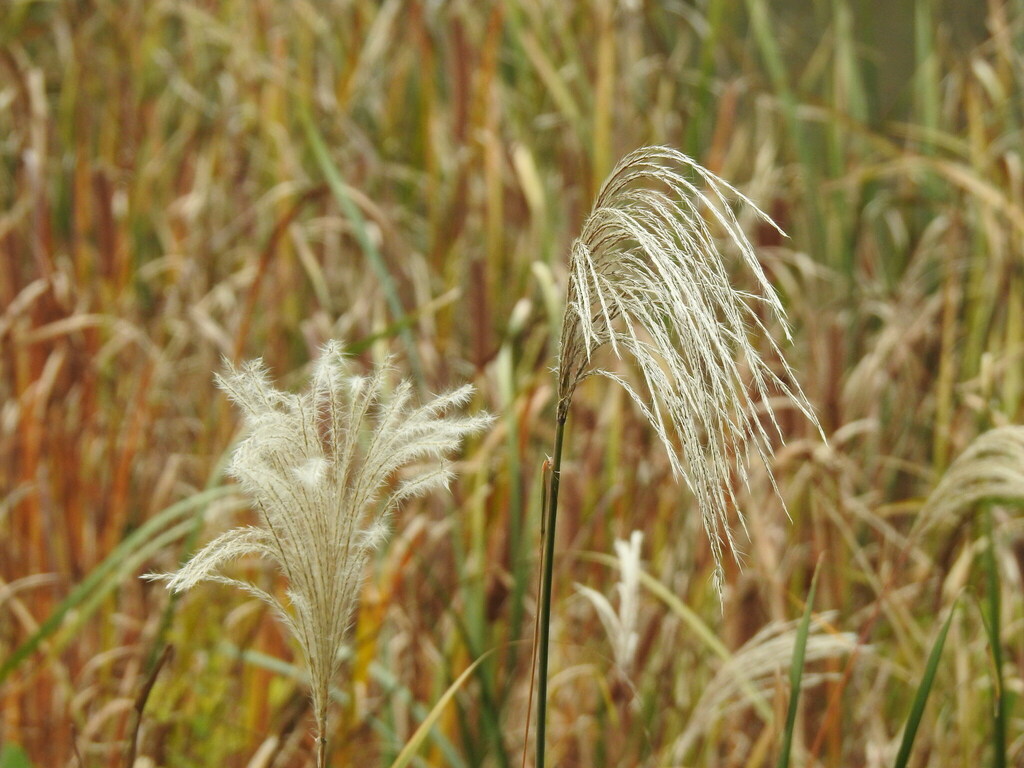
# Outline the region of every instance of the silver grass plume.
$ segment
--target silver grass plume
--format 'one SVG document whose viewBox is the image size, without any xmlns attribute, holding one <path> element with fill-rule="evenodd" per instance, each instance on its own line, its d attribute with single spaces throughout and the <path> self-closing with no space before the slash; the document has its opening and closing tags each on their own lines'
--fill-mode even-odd
<svg viewBox="0 0 1024 768">
<path fill-rule="evenodd" d="M 917 533 L 922 533 L 933 525 L 952 521 L 957 515 L 969 510 L 984 500 L 1024 500 L 1024 425 L 1008 425 L 991 429 L 978 436 L 962 454 L 952 463 L 925 502 L 917 517 L 916 526 Z"/>
<path fill-rule="evenodd" d="M 468 402 L 474 388 L 467 385 L 414 407 L 411 384 L 404 380 L 387 396 L 388 369 L 380 367 L 367 377 L 349 374 L 340 343 L 330 342 L 323 349 L 306 393 L 292 394 L 274 389 L 261 360 L 252 361 L 216 377 L 217 383 L 241 409 L 249 435 L 235 449 L 229 468 L 257 509 L 261 525 L 233 528 L 211 541 L 176 573 L 162 576 L 170 590 L 182 592 L 205 580 L 235 585 L 268 604 L 297 640 L 308 666 L 314 713 L 323 742 L 330 685 L 356 601 L 367 556 L 385 540 L 391 515 L 405 499 L 447 486 L 453 472 L 443 457 L 457 449 L 465 436 L 481 431 L 491 420 L 491 416 L 455 417 L 446 413 Z M 248 583 L 222 574 L 221 568 L 239 557 L 256 555 L 277 565 L 289 580 L 285 600 Z M 414 465 L 395 482 L 390 482 L 399 470 Z"/>
<path fill-rule="evenodd" d="M 693 709 L 693 715 L 672 749 L 673 761 L 682 763 L 701 734 L 707 732 L 724 714 L 743 705 L 765 701 L 765 694 L 771 693 L 778 684 L 779 672 L 791 663 L 798 632 L 798 622 L 770 624 L 760 630 L 726 661 L 705 688 Z M 847 654 L 859 649 L 862 653 L 871 649 L 859 645 L 854 633 L 839 633 L 829 630 L 829 624 L 834 618 L 834 614 L 827 612 L 818 616 L 810 631 L 805 650 L 805 669 L 819 661 Z M 830 678 L 826 674 L 805 672 L 801 679 L 801 689 L 809 689 Z"/>
<path fill-rule="evenodd" d="M 716 562 L 715 585 L 722 594 L 722 538 L 737 552 L 728 523 L 729 511 L 737 508 L 733 490 L 733 472 L 745 483 L 750 451 L 756 452 L 767 465 L 768 431 L 755 411 L 768 415 L 771 431 L 781 434 L 769 401 L 769 392 L 782 392 L 816 427 L 817 419 L 789 369 L 756 308 L 763 308 L 789 339 L 785 313 L 731 207 L 733 200 L 746 204 L 768 225 L 779 228 L 744 195 L 682 153 L 667 147 L 643 147 L 624 157 L 606 180 L 572 250 L 565 317 L 560 342 L 558 377 L 558 420 L 564 424 L 576 385 L 588 375 L 604 375 L 622 386 L 638 406 L 666 448 L 674 475 L 681 477 L 696 498 Z M 617 373 L 593 367 L 594 352 L 608 345 L 619 358 L 632 357 L 640 372 L 643 387 L 638 391 Z M 746 293 L 731 286 L 719 240 L 729 244 L 755 279 L 756 290 Z M 758 355 L 749 339 L 752 333 L 763 337 L 783 369 L 780 376 Z M 746 381 L 740 372 L 740 361 L 746 362 Z"/>
</svg>

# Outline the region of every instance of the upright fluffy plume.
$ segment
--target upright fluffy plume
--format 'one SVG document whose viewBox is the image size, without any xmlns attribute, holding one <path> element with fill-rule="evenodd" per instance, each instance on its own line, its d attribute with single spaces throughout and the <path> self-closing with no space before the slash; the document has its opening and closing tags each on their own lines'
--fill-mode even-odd
<svg viewBox="0 0 1024 768">
<path fill-rule="evenodd" d="M 642 570 L 641 553 L 643 534 L 640 530 L 634 530 L 628 541 L 616 540 L 614 544 L 620 575 L 617 591 L 619 598 L 617 612 L 612 606 L 610 601 L 602 594 L 591 588 L 577 584 L 577 591 L 589 600 L 596 610 L 610 640 L 615 661 L 622 673 L 628 676 L 632 672 L 639 642 L 639 590 Z"/>
<path fill-rule="evenodd" d="M 769 404 L 769 393 L 783 393 L 816 425 L 815 416 L 784 362 L 780 378 L 756 352 L 748 338 L 752 332 L 766 339 L 778 361 L 783 359 L 757 311 L 761 309 L 788 334 L 783 310 L 730 206 L 734 200 L 746 204 L 773 228 L 775 224 L 738 191 L 678 151 L 664 147 L 646 147 L 627 155 L 607 178 L 571 252 L 566 312 L 560 341 L 558 419 L 564 422 L 577 383 L 591 373 L 606 376 L 624 387 L 656 431 L 668 453 L 673 471 L 684 480 L 697 499 L 716 560 L 716 583 L 721 588 L 722 541 L 734 542 L 726 518 L 735 505 L 732 474 L 745 481 L 750 451 L 767 458 L 768 435 L 754 408 L 767 415 L 774 431 L 779 431 Z M 593 353 L 608 345 L 618 357 L 633 357 L 644 384 L 639 392 L 617 373 L 592 367 Z M 728 244 L 755 278 L 756 290 L 750 294 L 732 287 L 719 243 Z M 740 363 L 745 362 L 746 380 L 740 374 Z"/>
<path fill-rule="evenodd" d="M 297 639 L 309 667 L 314 712 L 323 739 L 330 683 L 358 594 L 366 558 L 385 538 L 389 517 L 404 499 L 446 486 L 452 473 L 442 457 L 456 450 L 465 436 L 481 431 L 490 421 L 490 416 L 452 417 L 447 412 L 468 402 L 473 387 L 465 386 L 415 408 L 410 384 L 404 381 L 385 397 L 386 368 L 367 377 L 349 376 L 339 343 L 328 343 L 317 362 L 308 391 L 297 395 L 274 389 L 260 360 L 229 370 L 216 380 L 243 412 L 248 435 L 236 448 L 230 468 L 259 513 L 262 526 L 231 529 L 209 543 L 175 574 L 165 577 L 171 590 L 181 592 L 204 580 L 234 584 L 269 604 Z M 222 574 L 221 567 L 234 559 L 253 554 L 276 563 L 288 578 L 287 600 Z M 396 483 L 389 482 L 399 469 L 415 463 Z"/>
</svg>

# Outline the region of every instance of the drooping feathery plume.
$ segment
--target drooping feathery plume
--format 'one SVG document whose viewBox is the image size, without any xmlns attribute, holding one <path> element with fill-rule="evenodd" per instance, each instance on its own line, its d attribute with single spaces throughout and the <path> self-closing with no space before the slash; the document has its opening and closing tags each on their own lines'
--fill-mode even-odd
<svg viewBox="0 0 1024 768">
<path fill-rule="evenodd" d="M 949 467 L 925 502 L 919 513 L 915 524 L 917 533 L 922 533 L 933 525 L 954 520 L 957 516 L 970 511 L 984 500 L 1024 500 L 1024 425 L 1007 425 L 989 430 L 977 437 Z"/>
<path fill-rule="evenodd" d="M 716 561 L 716 585 L 721 589 L 722 540 L 734 545 L 727 519 L 735 505 L 733 472 L 744 482 L 751 451 L 767 459 L 768 430 L 778 432 L 768 393 L 783 393 L 816 426 L 816 419 L 758 312 L 762 311 L 789 336 L 784 311 L 731 207 L 734 202 L 742 202 L 772 227 L 778 227 L 745 196 L 683 154 L 668 147 L 646 147 L 625 156 L 605 182 L 571 252 L 566 311 L 561 333 L 558 376 L 558 420 L 564 423 L 576 385 L 590 374 L 604 375 L 623 386 L 650 423 L 665 447 L 674 473 L 682 478 L 696 498 Z M 594 353 L 607 345 L 617 356 L 634 359 L 643 384 L 637 389 L 619 374 L 593 366 Z M 731 285 L 722 246 L 727 245 L 754 277 L 755 291 L 745 293 Z M 751 335 L 762 336 L 783 369 L 777 374 L 753 348 Z M 767 428 L 755 410 L 770 419 Z"/>
<path fill-rule="evenodd" d="M 262 524 L 228 530 L 201 549 L 180 571 L 163 577 L 169 588 L 179 593 L 205 580 L 236 585 L 269 605 L 295 637 L 308 665 L 313 706 L 323 745 L 329 689 L 357 598 L 366 558 L 385 539 L 391 515 L 407 498 L 447 486 L 453 472 L 443 458 L 458 448 L 463 438 L 480 431 L 490 422 L 490 416 L 456 417 L 447 412 L 468 402 L 473 388 L 467 385 L 415 407 L 410 382 L 402 382 L 386 396 L 387 368 L 380 368 L 367 378 L 350 374 L 339 343 L 327 343 L 315 365 L 309 390 L 299 395 L 275 390 L 260 359 L 229 370 L 216 381 L 242 410 L 248 434 L 235 449 L 229 470 L 250 497 Z M 276 564 L 289 580 L 284 599 L 223 573 L 222 567 L 241 556 L 258 556 Z M 392 481 L 403 467 L 414 466 Z"/>
<path fill-rule="evenodd" d="M 752 334 L 763 336 L 773 358 L 783 359 L 765 324 L 778 324 L 789 338 L 783 307 L 764 274 L 732 208 L 734 202 L 746 204 L 769 225 L 775 224 L 737 190 L 680 152 L 666 147 L 645 147 L 624 157 L 605 181 L 571 251 L 566 303 L 559 348 L 557 421 L 547 500 L 538 619 L 538 665 L 537 768 L 544 768 L 548 658 L 555 531 L 565 426 L 574 392 L 582 379 L 593 374 L 606 376 L 624 387 L 656 432 L 667 451 L 673 472 L 683 479 L 696 498 L 716 564 L 714 582 L 721 597 L 723 590 L 722 550 L 724 541 L 736 552 L 727 517 L 735 509 L 734 480 L 746 481 L 749 456 L 754 451 L 767 463 L 770 431 L 779 432 L 768 394 L 783 393 L 813 424 L 818 425 L 810 406 L 784 361 L 776 374 L 749 341 Z M 642 385 L 634 387 L 622 375 L 594 366 L 594 354 L 606 346 L 619 358 L 631 357 L 639 370 Z M 732 286 L 719 243 L 729 246 L 754 278 L 755 289 L 747 293 Z M 771 421 L 766 427 L 758 413 Z"/>
<path fill-rule="evenodd" d="M 726 661 L 706 687 L 693 709 L 694 714 L 672 748 L 673 759 L 682 764 L 699 737 L 719 722 L 722 715 L 745 704 L 755 704 L 771 713 L 767 702 L 778 685 L 779 670 L 791 662 L 798 639 L 797 622 L 769 624 L 760 630 Z M 816 662 L 856 652 L 863 653 L 871 649 L 859 644 L 855 634 L 829 631 L 828 624 L 835 616 L 824 612 L 814 623 L 806 640 L 804 662 L 808 668 Z M 809 689 L 828 679 L 827 673 L 805 673 L 801 677 L 800 688 Z"/>
</svg>

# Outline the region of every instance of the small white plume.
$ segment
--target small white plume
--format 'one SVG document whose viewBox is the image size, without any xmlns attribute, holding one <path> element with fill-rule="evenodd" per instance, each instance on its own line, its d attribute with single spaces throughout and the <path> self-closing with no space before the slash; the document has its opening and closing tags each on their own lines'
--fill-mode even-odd
<svg viewBox="0 0 1024 768">
<path fill-rule="evenodd" d="M 619 563 L 620 580 L 617 585 L 618 599 L 618 611 L 613 608 L 610 601 L 602 594 L 591 588 L 577 584 L 577 592 L 589 600 L 597 612 L 611 643 L 616 664 L 627 675 L 631 674 L 639 641 L 639 590 L 642 567 L 641 559 L 642 531 L 634 530 L 628 541 L 616 540 L 614 546 Z"/>
</svg>

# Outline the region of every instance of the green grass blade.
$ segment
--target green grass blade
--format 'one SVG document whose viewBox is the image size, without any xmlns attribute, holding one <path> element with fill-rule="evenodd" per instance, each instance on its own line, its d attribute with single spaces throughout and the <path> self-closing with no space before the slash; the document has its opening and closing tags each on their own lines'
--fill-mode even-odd
<svg viewBox="0 0 1024 768">
<path fill-rule="evenodd" d="M 168 537 L 159 533 L 169 525 L 190 514 L 200 514 L 210 502 L 235 492 L 232 486 L 223 486 L 198 493 L 163 510 L 123 539 L 101 563 L 88 574 L 54 610 L 34 634 L 18 647 L 0 666 L 0 684 L 47 639 L 59 630 L 69 612 L 76 610 L 75 623 L 79 626 L 100 605 L 96 595 L 104 594 L 115 586 L 118 576 L 129 566 L 135 567 L 151 555 L 167 542 Z M 183 533 L 180 522 L 173 530 L 177 536 Z"/>
<path fill-rule="evenodd" d="M 790 686 L 791 692 L 782 744 L 777 763 L 777 768 L 788 768 L 801 688 L 806 649 L 810 628 L 810 623 L 815 596 L 820 565 L 820 561 L 815 570 L 805 608 L 796 636 L 790 674 Z"/>
<path fill-rule="evenodd" d="M 181 594 L 172 592 L 164 608 L 155 634 L 150 642 L 150 647 L 146 657 L 144 669 L 148 672 L 154 668 L 164 648 L 170 644 L 168 636 Z M 197 515 L 192 517 L 191 526 L 183 538 L 183 546 L 178 562 L 182 565 L 189 560 L 194 552 L 203 528 L 202 516 Z M 230 453 L 226 450 L 221 456 L 207 482 L 205 490 L 220 487 Z"/>
<path fill-rule="evenodd" d="M 816 252 L 826 254 L 826 232 L 818 192 L 820 183 L 819 162 L 813 149 L 807 127 L 802 123 L 798 114 L 798 100 L 790 84 L 782 50 L 778 42 L 779 37 L 774 28 L 769 12 L 770 3 L 765 0 L 747 0 L 746 4 L 752 32 L 773 87 L 779 99 L 791 144 L 799 162 L 804 179 L 804 200 L 808 214 L 809 236 Z"/>
<path fill-rule="evenodd" d="M 932 0 L 917 0 L 914 7 L 914 43 L 916 63 L 915 88 L 915 97 L 916 117 L 922 127 L 928 129 L 928 134 L 939 131 L 940 113 L 940 85 L 939 62 L 935 44 L 935 31 L 936 27 Z M 926 154 L 932 154 L 934 150 L 929 141 L 922 148 Z"/>
<path fill-rule="evenodd" d="M 436 314 L 439 310 L 452 304 L 460 298 L 461 292 L 456 288 L 413 310 L 379 331 L 370 334 L 362 338 L 345 343 L 345 353 L 353 355 L 357 355 L 368 349 L 376 342 L 381 339 L 392 338 L 415 325 L 422 318 Z"/>
<path fill-rule="evenodd" d="M 730 32 L 726 20 L 728 16 L 727 3 L 722 0 L 710 0 L 706 8 L 707 30 L 706 35 L 701 44 L 699 70 L 693 113 L 688 121 L 687 137 L 685 143 L 685 151 L 692 157 L 701 158 L 708 149 L 710 132 L 709 126 L 713 125 L 715 97 L 714 82 L 716 71 L 715 55 L 720 53 L 721 39 Z"/>
<path fill-rule="evenodd" d="M 894 768 L 905 768 L 908 764 L 915 737 L 932 687 L 948 632 L 957 605 L 955 601 L 933 646 L 926 664 L 924 677 L 919 685 L 914 699 L 894 766 Z"/>
<path fill-rule="evenodd" d="M 993 668 L 992 737 L 993 758 L 992 763 L 993 768 L 1006 768 L 1006 710 L 1004 681 L 1002 672 L 1003 660 L 1001 641 L 1001 606 L 1000 583 L 994 548 L 994 536 L 991 505 L 985 505 L 985 522 L 987 541 L 983 557 L 986 574 L 986 618 L 984 624 L 989 640 Z"/>
<path fill-rule="evenodd" d="M 440 698 L 403 748 L 396 759 L 392 764 L 390 768 L 405 768 L 411 761 L 425 740 L 446 706 L 462 686 L 472 675 L 479 666 L 498 649 L 492 648 L 473 662 L 449 687 Z"/>
<path fill-rule="evenodd" d="M 400 324 L 407 314 L 402 305 L 395 284 L 380 252 L 370 235 L 364 218 L 358 207 L 353 201 L 341 174 L 332 159 L 322 136 L 316 127 L 306 105 L 299 106 L 298 115 L 314 158 L 336 201 L 352 225 L 354 234 L 376 275 L 396 324 Z M 412 335 L 407 327 L 399 327 L 398 330 L 406 346 L 410 365 L 417 380 L 423 384 L 422 368 Z"/>
<path fill-rule="evenodd" d="M 32 768 L 32 764 L 24 750 L 19 746 L 15 744 L 6 744 L 0 751 L 0 768 Z"/>
</svg>

